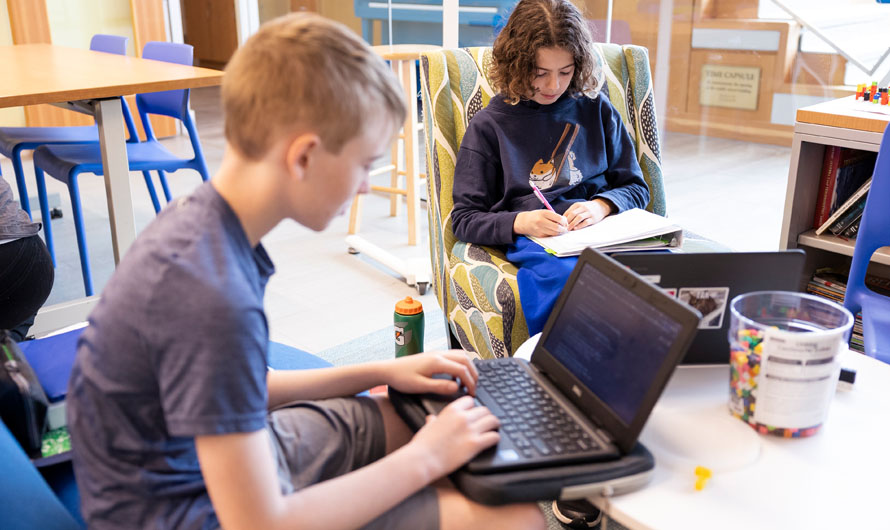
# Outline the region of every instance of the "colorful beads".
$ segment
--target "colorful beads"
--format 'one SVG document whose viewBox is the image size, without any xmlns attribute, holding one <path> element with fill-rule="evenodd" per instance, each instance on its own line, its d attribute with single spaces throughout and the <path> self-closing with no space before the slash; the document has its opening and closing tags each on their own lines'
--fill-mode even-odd
<svg viewBox="0 0 890 530">
<path fill-rule="evenodd" d="M 757 377 L 760 373 L 761 361 L 761 356 L 763 352 L 763 332 L 758 329 L 739 327 L 736 338 L 730 342 L 730 398 L 729 407 L 732 415 L 744 421 L 761 434 L 766 434 L 789 438 L 807 437 L 817 433 L 820 426 L 816 426 L 804 429 L 779 428 L 758 423 L 754 420 L 754 412 L 756 407 L 757 389 Z"/>
</svg>

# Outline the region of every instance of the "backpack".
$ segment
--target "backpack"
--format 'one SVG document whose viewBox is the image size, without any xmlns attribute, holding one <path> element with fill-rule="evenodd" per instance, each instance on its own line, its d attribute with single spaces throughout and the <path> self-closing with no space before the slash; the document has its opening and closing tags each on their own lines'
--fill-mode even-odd
<svg viewBox="0 0 890 530">
<path fill-rule="evenodd" d="M 42 437 L 46 431 L 47 419 L 48 399 L 33 370 L 26 360 L 17 344 L 6 330 L 0 330 L 0 417 L 27 454 L 33 458 L 41 456 Z"/>
</svg>

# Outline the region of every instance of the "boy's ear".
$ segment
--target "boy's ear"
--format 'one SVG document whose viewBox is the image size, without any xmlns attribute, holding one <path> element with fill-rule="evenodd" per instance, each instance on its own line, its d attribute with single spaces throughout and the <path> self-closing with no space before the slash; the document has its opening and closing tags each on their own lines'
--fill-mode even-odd
<svg viewBox="0 0 890 530">
<path fill-rule="evenodd" d="M 289 171 L 293 170 L 300 179 L 304 178 L 318 149 L 322 148 L 320 138 L 317 134 L 309 133 L 305 133 L 297 136 L 290 142 L 285 151 L 285 164 Z"/>
</svg>

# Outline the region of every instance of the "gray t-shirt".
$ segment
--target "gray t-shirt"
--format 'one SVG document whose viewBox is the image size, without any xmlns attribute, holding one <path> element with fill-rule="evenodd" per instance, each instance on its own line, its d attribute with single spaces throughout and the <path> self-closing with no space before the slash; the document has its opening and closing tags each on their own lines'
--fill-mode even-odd
<svg viewBox="0 0 890 530">
<path fill-rule="evenodd" d="M 41 227 L 40 223 L 32 222 L 28 215 L 20 206 L 13 196 L 12 190 L 8 182 L 0 175 L 0 241 L 32 236 L 38 233 Z"/>
<path fill-rule="evenodd" d="M 236 215 L 209 182 L 190 195 L 168 206 L 136 240 L 109 281 L 81 339 L 69 384 L 67 413 L 72 442 L 74 467 L 82 499 L 82 512 L 90 528 L 211 528 L 219 526 L 204 484 L 193 439 L 199 435 L 258 431 L 266 425 L 267 403 L 266 372 L 268 329 L 262 306 L 265 285 L 274 268 L 262 245 L 252 248 Z"/>
</svg>

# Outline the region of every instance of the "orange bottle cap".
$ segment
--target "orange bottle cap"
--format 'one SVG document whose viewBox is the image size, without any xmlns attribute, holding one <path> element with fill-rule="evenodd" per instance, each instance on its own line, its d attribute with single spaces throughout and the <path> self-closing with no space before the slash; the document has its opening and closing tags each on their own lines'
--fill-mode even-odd
<svg viewBox="0 0 890 530">
<path fill-rule="evenodd" d="M 406 298 L 396 303 L 395 308 L 396 312 L 403 315 L 412 315 L 421 313 L 423 310 L 421 302 L 410 297 L 406 297 Z"/>
</svg>

